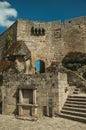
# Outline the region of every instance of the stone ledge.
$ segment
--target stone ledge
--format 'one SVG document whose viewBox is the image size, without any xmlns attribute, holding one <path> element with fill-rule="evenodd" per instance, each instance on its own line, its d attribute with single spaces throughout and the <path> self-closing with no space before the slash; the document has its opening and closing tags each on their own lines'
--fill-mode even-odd
<svg viewBox="0 0 86 130">
<path fill-rule="evenodd" d="M 31 121 L 37 121 L 39 119 L 36 117 L 30 117 L 32 116 L 28 117 L 18 116 L 16 116 L 16 119 L 24 120 Z"/>
<path fill-rule="evenodd" d="M 38 105 L 36 104 L 31 104 L 21 103 L 23 104 L 18 103 L 17 106 L 27 106 L 34 107 L 38 107 Z"/>
</svg>

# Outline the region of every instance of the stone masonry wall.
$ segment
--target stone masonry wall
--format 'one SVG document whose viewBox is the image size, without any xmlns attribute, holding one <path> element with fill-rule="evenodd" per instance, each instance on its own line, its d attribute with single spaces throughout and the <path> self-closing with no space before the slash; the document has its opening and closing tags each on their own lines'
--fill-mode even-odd
<svg viewBox="0 0 86 130">
<path fill-rule="evenodd" d="M 49 109 L 51 109 L 51 114 L 52 116 L 56 114 L 58 111 L 58 85 L 57 76 L 52 74 L 50 74 L 48 75 L 47 73 L 47 79 L 43 79 L 40 83 L 37 89 L 37 96 L 38 110 L 38 117 L 45 116 L 50 116 L 50 112 Z"/>
<path fill-rule="evenodd" d="M 53 61 L 57 62 L 61 62 L 63 58 L 68 52 L 75 51 L 82 52 L 86 52 L 86 44 L 85 46 L 86 40 L 86 17 L 81 17 L 77 18 L 64 21 L 64 23 L 61 23 L 61 21 L 47 22 L 32 21 L 26 20 L 18 20 L 5 32 L 0 36 L 0 46 L 1 50 L 2 50 L 6 41 L 7 34 L 8 34 L 11 29 L 13 32 L 14 41 L 18 41 L 23 40 L 27 46 L 30 51 L 31 51 L 32 61 L 32 65 L 34 68 L 35 62 L 35 61 L 39 59 L 44 61 L 46 65 L 46 67 L 49 67 Z M 33 27 L 39 29 L 39 28 L 43 28 L 45 31 L 45 35 L 39 36 L 35 36 L 31 34 L 31 28 Z"/>
<path fill-rule="evenodd" d="M 15 86 L 14 83 L 10 78 L 11 82 L 9 82 L 7 86 L 3 86 L 2 89 L 2 113 L 8 115 L 12 115 L 12 114 L 16 115 L 18 114 L 17 103 L 19 103 L 18 98 L 19 100 L 18 90 L 18 86 L 23 87 L 23 91 L 24 89 L 24 88 L 28 90 L 26 87 L 27 86 L 29 87 L 30 85 L 30 91 L 32 86 L 33 88 L 34 84 L 36 88 L 37 86 L 36 95 L 36 104 L 38 105 L 37 110 L 37 115 L 38 117 L 45 116 L 50 116 L 50 113 L 53 116 L 58 113 L 59 113 L 63 105 L 64 104 L 68 94 L 69 93 L 65 91 L 67 87 L 68 89 L 67 79 L 67 75 L 59 72 L 58 74 L 51 73 L 43 74 L 39 76 L 36 75 L 29 78 L 30 77 L 24 78 L 27 80 L 23 81 L 22 82 L 22 78 L 20 82 L 19 81 L 15 82 Z M 24 85 L 23 83 L 24 81 Z M 28 115 L 29 117 L 29 114 Z"/>
<path fill-rule="evenodd" d="M 69 52 L 73 51 L 73 52 L 77 51 L 75 52 L 84 52 L 85 54 L 86 50 L 86 17 L 78 17 L 80 18 L 71 19 L 64 22 L 64 27 L 63 34 L 65 46 L 67 51 Z"/>
<path fill-rule="evenodd" d="M 59 112 L 60 112 L 68 96 L 69 92 L 69 86 L 67 78 L 67 74 L 65 73 L 60 73 L 59 71 L 58 76 L 58 98 L 59 98 L 58 102 L 58 106 Z"/>
<path fill-rule="evenodd" d="M 13 25 L 8 28 L 5 32 L 0 35 L 0 58 L 1 60 L 1 55 L 6 43 L 7 39 L 7 35 L 10 33 L 12 33 L 13 44 L 14 42 L 15 44 L 17 32 L 17 20 Z"/>
<path fill-rule="evenodd" d="M 17 86 L 16 85 L 14 86 L 12 82 L 11 85 L 12 86 L 3 86 L 2 89 L 2 114 L 9 115 L 16 115 L 17 113 L 17 105 L 16 107 L 17 101 L 17 93 L 16 95 L 17 90 Z"/>
<path fill-rule="evenodd" d="M 53 61 L 57 62 L 56 61 L 60 62 L 62 58 L 63 57 L 64 57 L 65 46 L 64 45 L 63 39 L 61 35 L 61 23 L 60 21 L 50 22 L 35 22 L 23 20 L 19 20 L 18 22 L 17 33 L 17 40 L 22 40 L 24 41 L 31 52 L 32 60 L 32 65 L 34 66 L 36 60 L 40 59 L 44 61 L 46 65 L 46 67 L 49 67 L 51 65 L 52 61 Z M 31 29 L 33 26 L 37 28 L 39 28 L 39 26 L 43 28 L 44 28 L 45 32 L 45 35 L 43 36 L 35 36 L 31 35 Z M 62 49 L 63 51 L 60 50 Z"/>
<path fill-rule="evenodd" d="M 32 60 L 32 65 L 34 66 L 36 60 L 40 59 L 44 61 L 46 63 L 46 67 L 50 65 L 52 60 L 54 57 L 54 49 L 53 51 L 54 46 L 52 44 L 52 30 L 51 32 L 52 27 L 52 23 L 50 22 L 34 22 L 22 20 L 18 21 L 18 29 L 17 36 L 17 40 L 24 40 L 27 46 L 31 52 Z M 41 26 L 44 30 L 45 28 L 45 35 L 43 36 L 37 36 L 31 35 L 31 29 L 33 26 L 37 28 L 39 28 L 39 25 L 41 29 Z"/>
</svg>

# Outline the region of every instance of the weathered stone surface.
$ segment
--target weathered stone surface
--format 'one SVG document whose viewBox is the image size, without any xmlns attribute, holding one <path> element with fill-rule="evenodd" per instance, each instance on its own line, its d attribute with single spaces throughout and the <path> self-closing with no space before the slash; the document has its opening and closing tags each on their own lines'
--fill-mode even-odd
<svg viewBox="0 0 86 130">
<path fill-rule="evenodd" d="M 69 20 L 62 23 L 60 21 L 48 22 L 40 22 L 24 20 L 18 20 L 5 32 L 0 36 L 0 49 L 1 47 L 0 55 L 0 59 L 6 63 L 6 61 L 10 61 L 14 60 L 13 63 L 15 63 L 16 61 L 17 67 L 12 68 L 12 67 L 4 71 L 1 71 L 3 77 L 2 90 L 2 113 L 7 115 L 11 115 L 13 114 L 21 116 L 30 116 L 37 117 L 48 116 L 52 117 L 60 112 L 66 99 L 68 95 L 68 94 L 73 92 L 69 86 L 68 83 L 71 84 L 70 82 L 72 81 L 72 85 L 73 87 L 78 80 L 81 82 L 80 78 L 78 79 L 73 76 L 72 80 L 70 75 L 67 81 L 67 74 L 65 73 L 61 63 L 63 59 L 67 53 L 72 52 L 81 52 L 85 53 L 86 51 L 86 44 L 85 46 L 86 38 L 86 17 L 80 17 L 82 18 L 72 19 L 70 22 Z M 6 43 L 7 37 L 8 36 L 11 31 L 13 33 L 12 38 L 13 42 L 12 44 L 8 49 L 8 53 L 6 53 L 6 57 L 4 57 L 5 53 L 4 52 L 4 47 L 6 47 Z M 41 61 L 40 63 L 42 64 L 41 69 L 42 67 L 44 73 L 40 75 L 40 72 L 36 70 L 36 66 L 35 65 L 36 61 Z M 18 48 L 15 50 L 16 47 L 14 45 L 16 42 L 16 46 L 19 41 L 23 41 L 20 44 L 20 49 Z M 16 58 L 12 59 L 13 56 L 16 56 Z M 13 48 L 13 51 L 9 50 Z"/>
<path fill-rule="evenodd" d="M 9 75 L 10 72 L 9 72 L 7 77 L 4 76 L 4 80 L 5 80 L 9 79 L 7 83 L 4 82 L 2 89 L 3 93 L 2 91 L 2 113 L 8 115 L 13 114 L 17 115 L 18 113 L 18 108 L 20 109 L 20 106 L 23 112 L 23 113 L 20 115 L 24 116 L 27 115 L 27 118 L 29 113 L 33 113 L 34 114 L 30 114 L 35 116 L 37 117 L 40 117 L 44 115 L 47 115 L 48 117 L 49 112 L 48 112 L 49 107 L 49 103 L 51 100 L 52 110 L 52 115 L 54 115 L 59 112 L 63 105 L 67 97 L 67 93 L 65 93 L 65 88 L 68 87 L 66 74 L 54 73 L 34 74 L 36 75 L 20 75 L 20 73 L 18 74 Z M 20 89 L 22 95 L 19 94 Z M 20 95 L 22 99 L 20 102 Z M 28 109 L 28 113 L 26 115 L 27 111 Z M 60 78 L 59 80 L 59 76 L 60 74 Z M 62 81 L 61 83 L 61 79 L 63 79 Z M 45 111 L 46 109 L 47 113 Z M 14 76 L 16 75 L 16 77 Z M 12 77 L 13 75 L 13 79 Z M 18 106 L 17 105 L 18 103 Z"/>
<path fill-rule="evenodd" d="M 69 52 L 73 51 L 82 52 L 86 52 L 86 48 L 85 44 L 86 40 L 86 17 L 81 17 L 79 18 L 72 19 L 70 20 L 64 21 L 64 23 L 59 22 L 61 21 L 47 22 L 40 22 L 25 20 L 18 20 L 5 32 L 0 36 L 0 48 L 2 48 L 0 52 L 2 53 L 2 50 L 6 42 L 6 38 L 10 31 L 13 32 L 13 41 L 24 41 L 24 42 L 30 51 L 31 53 L 32 62 L 32 66 L 35 67 L 35 61 L 39 59 L 43 60 L 45 63 L 46 67 L 49 67 L 52 63 L 53 61 L 57 62 L 61 62 L 64 56 Z M 45 30 L 45 34 L 43 35 L 32 35 L 31 30 L 32 26 L 33 27 L 37 29 L 42 28 Z"/>
</svg>

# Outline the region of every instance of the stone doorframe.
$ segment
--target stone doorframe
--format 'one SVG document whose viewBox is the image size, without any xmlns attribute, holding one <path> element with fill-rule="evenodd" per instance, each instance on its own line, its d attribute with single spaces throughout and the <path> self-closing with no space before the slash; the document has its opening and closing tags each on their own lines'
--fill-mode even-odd
<svg viewBox="0 0 86 130">
<path fill-rule="evenodd" d="M 32 89 L 28 88 L 19 88 L 19 103 L 17 103 L 18 109 L 18 115 L 20 116 L 24 116 L 23 113 L 23 107 L 27 107 L 29 111 L 29 107 L 30 108 L 32 109 L 32 113 L 31 116 L 36 117 L 37 117 L 37 113 L 38 115 L 37 111 L 37 107 L 38 107 L 36 99 L 36 92 L 37 94 L 36 90 L 37 92 L 36 88 Z M 23 90 L 27 90 L 25 89 L 30 90 L 34 91 L 33 92 L 33 103 L 32 104 L 26 103 L 23 102 Z M 28 116 L 29 116 L 29 115 L 28 114 Z"/>
</svg>

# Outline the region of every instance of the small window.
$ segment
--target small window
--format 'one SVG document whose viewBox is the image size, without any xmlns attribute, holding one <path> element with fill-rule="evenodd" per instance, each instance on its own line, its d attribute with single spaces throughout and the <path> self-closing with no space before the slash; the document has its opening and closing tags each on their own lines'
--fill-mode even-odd
<svg viewBox="0 0 86 130">
<path fill-rule="evenodd" d="M 45 34 L 45 29 L 40 27 L 41 28 L 37 27 L 39 28 L 32 27 L 31 30 L 31 35 L 38 36 L 44 36 Z"/>
<path fill-rule="evenodd" d="M 34 32 L 34 27 L 32 27 L 31 29 L 31 33 L 33 36 Z"/>
<path fill-rule="evenodd" d="M 45 35 L 45 31 L 46 30 L 42 29 L 42 35 Z"/>
</svg>

